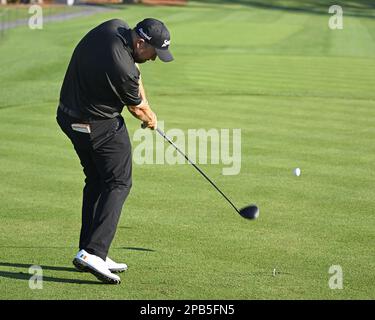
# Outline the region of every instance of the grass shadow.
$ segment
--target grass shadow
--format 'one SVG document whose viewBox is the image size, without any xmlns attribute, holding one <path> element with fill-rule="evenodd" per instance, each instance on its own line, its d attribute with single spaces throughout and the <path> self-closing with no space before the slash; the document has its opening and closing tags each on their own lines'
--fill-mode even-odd
<svg viewBox="0 0 375 320">
<path fill-rule="evenodd" d="M 43 274 L 43 281 L 50 282 L 60 283 L 81 284 L 94 284 L 96 285 L 103 284 L 102 282 L 98 281 L 81 280 L 75 279 L 59 278 L 55 277 L 45 276 Z M 20 272 L 16 272 L 0 271 L 0 277 L 4 277 L 6 278 L 22 280 L 29 281 L 32 276 L 32 274 Z"/>
<path fill-rule="evenodd" d="M 146 248 L 134 247 L 122 247 L 118 249 L 122 249 L 129 250 L 138 251 L 154 252 L 156 252 L 155 250 Z"/>
<path fill-rule="evenodd" d="M 6 248 L 23 249 L 73 249 L 77 250 L 78 249 L 77 246 L 13 246 L 9 245 L 11 246 L 0 246 L 0 248 Z"/>
<path fill-rule="evenodd" d="M 84 280 L 74 279 L 62 278 L 47 276 L 43 275 L 43 281 L 50 282 L 59 283 L 82 284 L 103 284 L 100 280 L 96 281 Z M 13 279 L 24 280 L 29 281 L 33 275 L 27 272 L 20 272 L 0 271 L 0 277 L 3 277 Z M 65 271 L 79 273 L 76 269 L 67 267 L 50 266 L 40 265 L 43 271 L 44 270 L 61 271 Z M 14 263 L 4 262 L 0 262 L 0 266 L 20 268 L 28 268 L 32 266 L 30 264 Z"/>
<path fill-rule="evenodd" d="M 62 271 L 75 272 L 79 272 L 74 268 L 66 267 L 52 266 L 48 266 L 40 265 L 40 266 L 43 270 Z M 10 267 L 23 268 L 28 268 L 32 265 L 30 264 L 13 263 L 1 262 L 0 261 L 0 266 Z"/>
</svg>

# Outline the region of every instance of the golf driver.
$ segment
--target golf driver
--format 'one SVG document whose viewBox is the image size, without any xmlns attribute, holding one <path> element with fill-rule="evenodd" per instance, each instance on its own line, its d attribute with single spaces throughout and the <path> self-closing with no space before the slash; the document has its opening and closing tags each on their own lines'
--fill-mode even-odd
<svg viewBox="0 0 375 320">
<path fill-rule="evenodd" d="M 156 131 L 175 148 L 191 165 L 193 165 L 196 170 L 219 192 L 228 202 L 236 211 L 239 214 L 244 218 L 249 219 L 256 219 L 259 215 L 259 210 L 257 206 L 255 205 L 250 205 L 243 208 L 239 210 L 225 194 L 216 186 L 200 168 L 195 164 L 176 146 L 171 139 L 167 137 L 163 131 L 156 127 Z"/>
</svg>

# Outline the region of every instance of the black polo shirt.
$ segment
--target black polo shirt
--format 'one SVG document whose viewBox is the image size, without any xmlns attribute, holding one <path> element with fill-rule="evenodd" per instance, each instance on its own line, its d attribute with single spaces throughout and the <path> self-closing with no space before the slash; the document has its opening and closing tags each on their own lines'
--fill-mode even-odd
<svg viewBox="0 0 375 320">
<path fill-rule="evenodd" d="M 133 50 L 131 30 L 125 21 L 114 19 L 103 23 L 90 31 L 79 43 L 75 49 L 68 67 L 63 83 L 60 94 L 60 102 L 65 108 L 73 111 L 73 113 L 79 114 L 81 119 L 92 118 L 113 118 L 121 113 L 124 105 L 136 105 L 140 104 L 142 100 L 139 96 L 139 71 L 136 66 L 132 56 Z"/>
</svg>

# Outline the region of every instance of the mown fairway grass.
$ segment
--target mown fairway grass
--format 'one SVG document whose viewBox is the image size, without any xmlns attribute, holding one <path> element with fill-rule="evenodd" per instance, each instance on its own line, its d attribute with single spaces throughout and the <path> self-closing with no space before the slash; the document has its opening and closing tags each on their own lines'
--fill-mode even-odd
<svg viewBox="0 0 375 320">
<path fill-rule="evenodd" d="M 375 190 L 374 186 L 375 136 L 375 21 L 368 17 L 346 16 L 343 30 L 332 31 L 328 27 L 328 14 L 263 9 L 245 5 L 191 4 L 185 8 L 129 6 L 118 11 L 57 23 L 46 24 L 43 30 L 32 31 L 22 27 L 8 31 L 0 47 L 0 299 L 374 299 Z M 142 65 L 142 74 L 150 102 L 167 129 L 212 128 L 242 128 L 242 165 L 240 175 L 222 176 L 222 165 L 200 165 L 239 207 L 255 201 L 262 212 L 258 221 L 247 221 L 238 216 L 220 196 L 189 165 L 134 165 L 133 189 L 125 205 L 110 255 L 113 259 L 128 262 L 129 270 L 121 275 L 123 283 L 118 286 L 102 285 L 92 275 L 75 272 L 70 262 L 76 252 L 80 225 L 81 192 L 83 185 L 83 174 L 72 146 L 54 121 L 60 86 L 74 46 L 86 32 L 101 22 L 114 17 L 124 18 L 131 25 L 149 15 L 165 21 L 171 30 L 175 63 L 163 64 L 159 61 Z M 343 290 L 331 290 L 328 285 L 330 265 L 339 265 L 343 268 L 344 286 Z M 43 266 L 43 290 L 30 290 L 28 268 L 33 264 Z M 124 110 L 130 136 L 139 128 L 139 123 Z M 300 167 L 303 173 L 297 178 L 291 173 L 295 167 Z"/>
</svg>

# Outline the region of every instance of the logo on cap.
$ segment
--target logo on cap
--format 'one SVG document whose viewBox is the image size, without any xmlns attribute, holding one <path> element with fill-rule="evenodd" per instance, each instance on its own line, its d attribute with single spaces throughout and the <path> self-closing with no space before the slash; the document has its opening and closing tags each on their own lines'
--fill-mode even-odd
<svg viewBox="0 0 375 320">
<path fill-rule="evenodd" d="M 143 28 L 139 28 L 139 31 L 143 37 L 147 38 L 146 39 L 150 41 L 152 38 L 152 37 L 147 35 L 143 30 Z"/>
<path fill-rule="evenodd" d="M 162 46 L 160 47 L 166 47 L 170 45 L 170 40 L 164 40 L 164 42 Z"/>
</svg>

